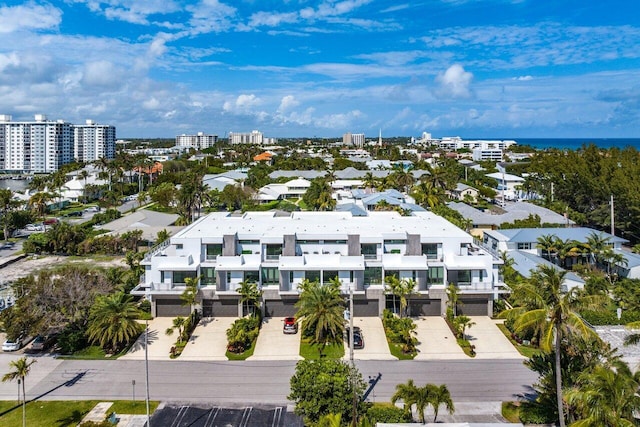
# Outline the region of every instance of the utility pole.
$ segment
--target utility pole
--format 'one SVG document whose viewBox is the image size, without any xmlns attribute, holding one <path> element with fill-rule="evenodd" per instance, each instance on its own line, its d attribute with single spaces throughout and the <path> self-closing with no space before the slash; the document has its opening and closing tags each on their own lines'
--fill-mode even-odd
<svg viewBox="0 0 640 427">
<path fill-rule="evenodd" d="M 614 209 L 614 198 L 612 193 L 610 201 L 610 206 L 611 214 L 610 212 L 611 218 L 611 235 L 615 237 L 615 228 Z"/>
<path fill-rule="evenodd" d="M 349 330 L 349 340 L 350 362 L 351 366 L 350 373 L 352 392 L 352 405 L 353 403 L 352 412 L 352 426 L 356 427 L 357 409 L 356 382 L 355 374 L 354 353 L 354 329 L 353 320 L 354 316 L 353 307 L 353 282 L 349 286 L 349 302 L 350 306 L 349 309 L 350 313 L 349 320 L 350 325 Z"/>
<path fill-rule="evenodd" d="M 145 320 L 145 371 L 146 393 L 146 409 L 147 423 L 147 427 L 151 427 L 150 420 L 150 408 L 149 399 L 150 401 L 149 392 L 149 376 L 148 353 L 148 320 Z"/>
</svg>

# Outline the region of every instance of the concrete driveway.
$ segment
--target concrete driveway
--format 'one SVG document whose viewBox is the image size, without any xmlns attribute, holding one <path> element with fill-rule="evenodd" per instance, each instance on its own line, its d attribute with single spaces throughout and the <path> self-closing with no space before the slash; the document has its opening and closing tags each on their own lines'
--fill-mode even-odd
<svg viewBox="0 0 640 427">
<path fill-rule="evenodd" d="M 458 344 L 455 337 L 451 331 L 444 318 L 437 316 L 425 316 L 414 319 L 416 324 L 417 338 L 419 342 L 417 346 L 418 350 L 418 354 L 414 360 L 433 360 L 456 359 L 468 359 Z"/>
<path fill-rule="evenodd" d="M 148 356 L 148 360 L 170 360 L 170 350 L 176 341 L 177 331 L 171 336 L 166 335 L 165 331 L 172 326 L 173 317 L 157 317 L 149 321 Z M 143 332 L 131 348 L 128 353 L 120 357 L 119 360 L 144 360 L 145 356 L 144 344 L 145 338 Z"/>
<path fill-rule="evenodd" d="M 354 359 L 359 360 L 397 360 L 397 358 L 391 355 L 381 319 L 378 317 L 354 317 L 354 326 L 361 329 L 364 342 L 364 348 L 360 349 L 354 349 Z M 344 359 L 349 361 L 349 347 L 345 340 L 345 354 Z"/>
<path fill-rule="evenodd" d="M 234 317 L 216 317 L 212 318 L 204 318 L 200 320 L 193 333 L 188 343 L 177 360 L 228 360 L 226 356 L 227 342 L 226 331 L 233 323 L 238 318 Z"/>
<path fill-rule="evenodd" d="M 294 334 L 283 334 L 284 318 L 266 317 L 263 321 L 261 329 L 256 343 L 256 347 L 252 356 L 247 360 L 302 360 L 300 354 L 300 348 L 301 332 Z"/>
<path fill-rule="evenodd" d="M 473 346 L 475 344 L 476 359 L 525 359 L 504 335 L 497 326 L 497 323 L 501 323 L 505 320 L 492 319 L 486 316 L 470 316 L 471 320 L 476 323 L 472 327 L 466 330 L 467 338 Z"/>
</svg>

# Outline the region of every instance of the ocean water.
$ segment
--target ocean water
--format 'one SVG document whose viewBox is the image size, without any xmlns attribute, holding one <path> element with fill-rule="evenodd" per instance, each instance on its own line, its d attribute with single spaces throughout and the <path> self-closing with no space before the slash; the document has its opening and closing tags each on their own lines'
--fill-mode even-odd
<svg viewBox="0 0 640 427">
<path fill-rule="evenodd" d="M 566 139 L 558 138 L 509 138 L 514 140 L 520 145 L 527 145 L 540 150 L 551 148 L 567 149 L 572 150 L 580 149 L 584 145 L 593 144 L 601 148 L 610 148 L 614 147 L 622 149 L 630 146 L 635 148 L 636 150 L 640 150 L 640 138 L 564 138 Z"/>
</svg>

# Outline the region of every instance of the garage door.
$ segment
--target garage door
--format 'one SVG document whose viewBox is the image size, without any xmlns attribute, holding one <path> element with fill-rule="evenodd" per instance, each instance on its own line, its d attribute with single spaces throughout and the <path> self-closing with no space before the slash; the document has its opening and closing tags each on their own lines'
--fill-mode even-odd
<svg viewBox="0 0 640 427">
<path fill-rule="evenodd" d="M 458 304 L 457 313 L 460 314 L 470 316 L 488 316 L 488 301 L 485 299 L 460 299 L 461 304 Z"/>
<path fill-rule="evenodd" d="M 156 309 L 156 317 L 165 317 L 188 316 L 190 313 L 190 307 L 187 305 L 182 305 L 182 301 L 179 299 L 155 299 Z"/>
<path fill-rule="evenodd" d="M 410 310 L 409 312 L 411 316 L 441 316 L 441 300 L 437 299 L 411 299 L 409 303 L 410 305 Z"/>
<path fill-rule="evenodd" d="M 238 299 L 229 299 L 213 300 L 209 299 L 203 301 L 203 316 L 208 317 L 237 317 L 239 312 L 239 304 Z"/>
<path fill-rule="evenodd" d="M 375 317 L 379 316 L 379 300 L 364 300 L 354 299 L 354 315 L 357 317 Z"/>
<path fill-rule="evenodd" d="M 265 308 L 265 317 L 284 317 L 295 316 L 298 309 L 294 306 L 297 300 L 264 300 Z"/>
</svg>

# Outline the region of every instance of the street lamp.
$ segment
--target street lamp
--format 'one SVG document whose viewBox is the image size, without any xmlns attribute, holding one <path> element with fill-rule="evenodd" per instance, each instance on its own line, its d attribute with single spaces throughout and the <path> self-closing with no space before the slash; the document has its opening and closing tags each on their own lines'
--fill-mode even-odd
<svg viewBox="0 0 640 427">
<path fill-rule="evenodd" d="M 149 376 L 148 353 L 148 331 L 149 333 L 148 324 L 148 320 L 145 320 L 145 372 L 146 394 L 146 409 L 147 423 L 147 427 L 151 427 L 150 420 L 149 397 Z"/>
</svg>

